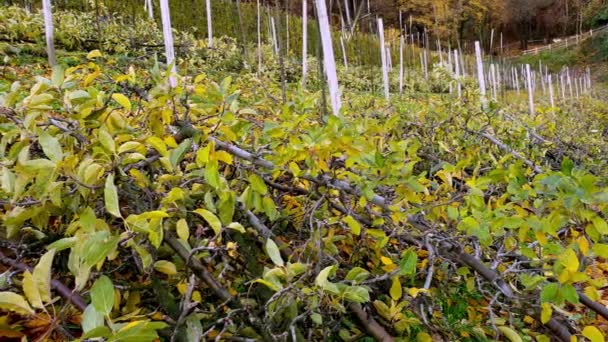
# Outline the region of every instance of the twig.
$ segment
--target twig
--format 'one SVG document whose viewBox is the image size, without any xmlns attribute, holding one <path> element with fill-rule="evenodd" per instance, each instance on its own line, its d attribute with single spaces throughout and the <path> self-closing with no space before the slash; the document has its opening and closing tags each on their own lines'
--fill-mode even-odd
<svg viewBox="0 0 608 342">
<path fill-rule="evenodd" d="M 182 300 L 181 305 L 181 310 L 180 315 L 175 325 L 174 331 L 171 337 L 171 342 L 174 342 L 176 338 L 179 331 L 179 327 L 183 324 L 188 314 L 189 314 L 193 307 L 197 305 L 196 303 L 191 303 L 191 298 L 196 282 L 196 278 L 194 274 L 192 274 L 189 279 L 188 286 L 185 294 Z"/>
<path fill-rule="evenodd" d="M 76 292 L 71 290 L 66 286 L 58 280 L 53 279 L 51 282 L 51 287 L 57 291 L 61 296 L 69 301 L 77 308 L 84 313 L 87 305 L 81 296 Z M 1 252 L 0 253 L 0 263 L 10 266 L 21 271 L 29 271 L 31 272 L 33 268 L 28 265 L 19 262 L 13 259 L 8 257 Z"/>
<path fill-rule="evenodd" d="M 219 284 L 211 274 L 198 259 L 190 259 L 188 266 L 192 269 L 194 273 L 199 279 L 203 280 L 220 299 L 231 302 L 234 298 L 228 291 Z M 190 254 L 186 249 L 173 234 L 171 231 L 165 231 L 164 238 L 165 242 L 185 261 L 189 258 Z"/>
<path fill-rule="evenodd" d="M 471 133 L 476 134 L 483 137 L 491 142 L 497 146 L 501 149 L 511 154 L 518 159 L 522 161 L 527 165 L 532 168 L 534 172 L 538 174 L 543 173 L 543 170 L 533 162 L 525 157 L 521 154 L 510 147 L 495 137 L 485 132 L 470 131 Z"/>
<path fill-rule="evenodd" d="M 349 305 L 349 307 L 356 316 L 367 332 L 378 341 L 385 342 L 391 342 L 395 341 L 394 337 L 393 337 L 387 332 L 385 328 L 375 321 L 371 315 L 368 315 L 359 304 L 354 303 Z"/>
</svg>

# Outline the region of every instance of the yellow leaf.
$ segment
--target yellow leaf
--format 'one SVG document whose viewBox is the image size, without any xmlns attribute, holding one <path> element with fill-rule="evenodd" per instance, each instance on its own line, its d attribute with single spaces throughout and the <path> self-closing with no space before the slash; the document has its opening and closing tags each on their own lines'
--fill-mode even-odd
<svg viewBox="0 0 608 342">
<path fill-rule="evenodd" d="M 380 258 L 382 263 L 385 265 L 392 265 L 393 263 L 392 259 L 391 259 L 387 257 L 383 256 Z"/>
<path fill-rule="evenodd" d="M 181 280 L 176 286 L 176 287 L 181 295 L 184 295 L 187 291 L 187 289 L 188 285 L 185 280 Z"/>
<path fill-rule="evenodd" d="M 196 213 L 205 219 L 205 220 L 210 226 L 212 228 L 216 235 L 220 233 L 222 226 L 221 222 L 217 216 L 211 212 L 207 210 L 203 209 L 197 209 L 193 211 Z"/>
<path fill-rule="evenodd" d="M 52 263 L 55 253 L 55 249 L 51 249 L 42 256 L 34 269 L 32 273 L 34 282 L 36 283 L 40 296 L 41 300 L 46 303 L 51 302 L 51 269 Z"/>
<path fill-rule="evenodd" d="M 42 309 L 43 305 L 38 288 L 31 273 L 26 270 L 23 274 L 22 288 L 24 292 L 27 299 L 32 306 L 32 307 Z"/>
<path fill-rule="evenodd" d="M 215 157 L 216 159 L 225 163 L 229 165 L 232 165 L 233 163 L 233 159 L 232 155 L 224 151 L 216 151 L 215 153 Z"/>
<path fill-rule="evenodd" d="M 600 330 L 593 326 L 586 326 L 583 330 L 582 334 L 592 342 L 604 342 L 605 340 L 604 336 Z"/>
<path fill-rule="evenodd" d="M 131 103 L 129 99 L 124 95 L 120 93 L 115 93 L 111 95 L 112 99 L 118 103 L 124 108 L 128 111 L 131 111 Z"/>
<path fill-rule="evenodd" d="M 419 342 L 432 342 L 433 340 L 431 336 L 427 333 L 423 332 L 419 333 L 418 334 L 416 337 L 416 341 Z"/>
<path fill-rule="evenodd" d="M 402 295 L 402 287 L 400 282 L 399 277 L 394 277 L 393 280 L 392 285 L 389 292 L 392 299 L 396 301 L 400 299 Z"/>
<path fill-rule="evenodd" d="M 592 299 L 592 300 L 597 301 L 601 298 L 600 297 L 597 290 L 594 287 L 590 286 L 586 286 L 584 290 L 585 295 L 586 295 Z"/>
<path fill-rule="evenodd" d="M 504 326 L 497 327 L 500 331 L 509 341 L 514 342 L 522 342 L 522 339 L 516 331 L 508 327 Z"/>
<path fill-rule="evenodd" d="M 168 156 L 168 152 L 167 147 L 164 141 L 161 139 L 155 136 L 151 136 L 146 139 L 146 142 L 152 146 L 160 155 L 164 157 Z"/>
<path fill-rule="evenodd" d="M 188 225 L 185 219 L 179 219 L 176 224 L 176 228 L 177 234 L 180 239 L 184 241 L 188 241 L 190 233 Z"/>
<path fill-rule="evenodd" d="M 118 310 L 120 309 L 121 299 L 121 294 L 119 290 L 120 289 L 115 288 L 114 291 L 114 299 L 113 310 L 117 311 Z"/>
<path fill-rule="evenodd" d="M 560 262 L 566 269 L 567 270 L 571 272 L 577 272 L 579 267 L 579 261 L 577 256 L 575 252 L 571 249 L 567 249 L 565 253 L 560 257 Z"/>
<path fill-rule="evenodd" d="M 195 290 L 196 291 L 193 291 L 191 299 L 193 301 L 199 303 L 202 301 L 202 297 L 199 291 Z"/>
<path fill-rule="evenodd" d="M 428 292 L 428 290 L 423 288 L 411 288 L 408 290 L 408 294 L 412 297 L 415 298 L 417 297 L 419 293 L 424 293 Z"/>
<path fill-rule="evenodd" d="M 100 57 L 102 57 L 102 56 L 101 52 L 97 49 L 91 51 L 87 54 L 86 58 L 90 60 Z"/>
<path fill-rule="evenodd" d="M 176 266 L 171 262 L 164 260 L 158 260 L 158 261 L 154 263 L 154 269 L 159 272 L 169 275 L 173 275 L 177 273 Z"/>
<path fill-rule="evenodd" d="M 0 292 L 0 309 L 3 309 L 15 312 L 21 314 L 34 314 L 34 311 L 27 302 L 22 296 L 11 292 Z"/>
<path fill-rule="evenodd" d="M 589 243 L 586 237 L 585 236 L 581 236 L 577 239 L 577 243 L 581 252 L 582 255 L 585 256 L 588 254 L 589 248 Z"/>
<path fill-rule="evenodd" d="M 550 304 L 545 302 L 546 303 L 542 303 L 541 318 L 541 322 L 542 324 L 546 324 L 551 318 L 552 314 L 552 308 Z"/>
</svg>

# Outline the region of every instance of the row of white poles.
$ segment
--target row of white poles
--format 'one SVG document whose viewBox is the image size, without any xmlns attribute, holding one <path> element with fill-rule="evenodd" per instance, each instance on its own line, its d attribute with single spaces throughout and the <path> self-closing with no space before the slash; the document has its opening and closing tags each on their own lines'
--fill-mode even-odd
<svg viewBox="0 0 608 342">
<path fill-rule="evenodd" d="M 486 74 L 480 44 L 477 40 L 474 45 L 478 83 L 482 107 L 487 108 L 488 104 L 487 89 L 491 89 L 492 99 L 497 100 L 499 90 L 511 88 L 521 92 L 518 67 L 511 67 L 510 73 L 505 71 L 505 65 L 491 63 Z M 338 116 L 341 104 L 331 33 L 325 0 L 314 0 L 318 17 L 323 55 L 323 63 L 327 81 L 333 113 Z M 570 69 L 566 68 L 558 77 L 562 98 L 566 97 L 566 85 L 569 90 L 570 98 L 574 96 L 573 87 L 577 97 L 591 89 L 591 80 L 589 68 L 583 76 L 571 77 Z M 172 73 L 176 74 L 174 47 L 168 0 L 160 0 L 160 8 L 166 54 L 167 65 L 171 66 Z M 390 50 L 385 41 L 383 22 L 379 17 L 377 23 L 382 71 L 382 79 L 385 99 L 390 99 L 389 70 L 393 68 Z M 49 64 L 52 66 L 56 64 L 55 52 L 53 42 L 53 26 L 50 0 L 42 0 Z M 457 81 L 456 87 L 459 98 L 462 94 L 461 76 L 467 76 L 463 55 L 459 50 L 453 50 L 453 56 L 448 48 L 447 62 Z M 528 92 L 530 112 L 534 114 L 534 92 L 536 88 L 536 74 L 529 65 L 521 66 L 522 79 Z M 307 73 L 307 0 L 303 0 L 303 12 L 302 29 L 303 35 L 302 58 L 302 84 L 304 84 Z M 551 105 L 554 106 L 553 75 L 549 74 L 546 65 L 544 74 L 541 64 L 539 70 L 543 94 L 548 91 Z M 405 36 L 401 35 L 399 41 L 399 94 L 403 92 L 404 54 Z M 260 1 L 257 0 L 258 70 L 262 70 Z M 428 78 L 429 63 L 428 42 L 424 42 L 426 47 L 420 54 L 421 72 Z M 208 46 L 212 47 L 213 43 L 211 8 L 210 0 L 206 0 L 206 6 L 208 29 Z M 144 0 L 149 17 L 153 19 L 153 0 Z M 344 66 L 348 66 L 342 35 L 340 39 Z M 444 52 L 441 48 L 441 43 L 437 41 L 440 64 L 444 64 Z M 271 32 L 275 48 L 277 43 L 276 32 L 271 18 Z M 171 87 L 176 87 L 176 76 L 170 76 Z M 450 84 L 450 93 L 454 89 Z"/>
</svg>

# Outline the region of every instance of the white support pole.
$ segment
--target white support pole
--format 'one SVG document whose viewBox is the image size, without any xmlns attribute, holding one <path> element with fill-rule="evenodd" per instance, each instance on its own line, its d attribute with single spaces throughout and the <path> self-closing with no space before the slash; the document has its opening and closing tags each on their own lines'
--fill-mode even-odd
<svg viewBox="0 0 608 342">
<path fill-rule="evenodd" d="M 154 19 L 153 5 L 153 1 L 151 0 L 145 0 L 145 9 L 146 9 L 148 14 L 148 18 L 152 20 Z"/>
<path fill-rule="evenodd" d="M 492 83 L 493 100 L 496 101 L 497 101 L 497 96 L 498 91 L 497 87 L 498 87 L 497 73 L 497 69 L 495 64 L 493 62 L 490 66 L 490 72 Z"/>
<path fill-rule="evenodd" d="M 348 69 L 348 62 L 347 58 L 345 45 L 344 40 L 342 35 L 340 35 L 340 42 L 343 59 L 343 62 L 345 69 Z"/>
<path fill-rule="evenodd" d="M 480 99 L 483 110 L 487 109 L 486 88 L 483 67 L 483 63 L 481 53 L 480 41 L 475 41 L 475 49 L 477 65 L 478 75 L 478 81 L 480 93 Z"/>
<path fill-rule="evenodd" d="M 518 96 L 520 95 L 520 86 L 518 73 L 519 73 L 517 68 L 514 68 L 515 84 Z"/>
<path fill-rule="evenodd" d="M 404 74 L 404 54 L 403 56 L 404 50 L 403 52 L 404 46 L 404 37 L 402 33 L 400 36 L 399 58 L 399 93 L 401 96 L 403 92 Z"/>
<path fill-rule="evenodd" d="M 526 64 L 526 75 L 528 94 L 530 115 L 534 115 L 535 114 L 534 101 L 533 89 L 532 82 L 532 77 L 531 73 L 530 66 L 529 64 Z"/>
<path fill-rule="evenodd" d="M 257 0 L 257 34 L 258 56 L 258 74 L 261 73 L 262 67 L 262 53 L 261 48 L 262 50 L 261 43 L 261 17 L 260 4 L 260 0 Z M 306 38 L 304 38 L 304 47 L 306 43 Z M 307 31 L 303 31 L 305 36 L 306 32 Z M 304 0 L 305 4 L 306 0 Z M 305 18 L 304 21 L 306 20 Z"/>
<path fill-rule="evenodd" d="M 333 113 L 335 115 L 339 115 L 341 105 L 335 61 L 332 42 L 331 38 L 331 34 L 325 0 L 315 0 L 317 11 L 318 20 L 321 36 L 321 41 L 323 49 L 323 60 L 325 68 Z"/>
<path fill-rule="evenodd" d="M 569 89 L 570 98 L 573 98 L 574 96 L 572 85 L 572 81 L 570 75 L 570 71 L 568 67 L 566 67 L 566 78 Z"/>
<path fill-rule="evenodd" d="M 308 17 L 307 0 L 302 0 L 302 32 L 303 36 L 302 47 L 302 84 L 304 87 L 307 73 L 307 38 L 308 40 L 307 33 L 307 21 Z"/>
<path fill-rule="evenodd" d="M 560 86 L 561 90 L 562 100 L 565 100 L 566 98 L 565 83 L 564 78 L 564 74 L 562 71 L 560 74 Z"/>
<path fill-rule="evenodd" d="M 548 84 L 549 90 L 550 104 L 552 108 L 555 108 L 554 95 L 553 84 L 552 80 L 552 76 L 550 73 L 548 76 Z"/>
<path fill-rule="evenodd" d="M 213 46 L 213 42 L 212 21 L 211 4 L 210 0 L 206 0 L 206 10 L 208 38 L 208 47 L 212 47 Z"/>
<path fill-rule="evenodd" d="M 382 76 L 383 80 L 385 100 L 389 100 L 390 96 L 389 91 L 389 84 L 388 73 L 387 60 L 385 43 L 384 38 L 384 30 L 382 18 L 378 18 L 377 21 L 379 38 L 380 42 L 381 61 L 382 65 Z"/>
<path fill-rule="evenodd" d="M 289 13 L 287 13 L 285 14 L 286 20 L 286 41 L 285 46 L 286 44 L 285 51 L 285 56 L 289 57 L 290 43 L 290 31 L 289 20 L 290 16 Z"/>
<path fill-rule="evenodd" d="M 460 65 L 459 60 L 458 51 L 459 50 L 455 49 L 453 51 L 454 55 L 455 67 L 455 75 L 457 79 L 457 86 L 458 98 L 460 99 L 462 95 L 462 90 L 460 80 Z"/>
<path fill-rule="evenodd" d="M 346 15 L 348 30 L 349 32 L 352 28 L 352 23 L 350 11 L 349 5 L 347 0 L 344 0 L 345 11 Z"/>
<path fill-rule="evenodd" d="M 176 74 L 175 57 L 173 39 L 171 23 L 169 7 L 168 0 L 160 0 L 161 22 L 162 20 L 164 42 L 166 54 L 166 61 L 167 65 L 171 65 L 171 70 L 172 74 Z M 169 79 L 171 87 L 175 87 L 177 83 L 175 76 L 171 75 Z"/>
<path fill-rule="evenodd" d="M 273 48 L 275 55 L 278 55 L 279 53 L 278 42 L 275 23 L 274 17 L 271 17 L 270 20 L 272 36 L 273 44 Z"/>
<path fill-rule="evenodd" d="M 56 58 L 54 42 L 54 28 L 53 23 L 51 1 L 49 0 L 43 0 L 42 2 L 45 27 L 45 32 L 47 49 L 48 61 L 49 65 L 52 67 L 56 65 Z"/>
</svg>

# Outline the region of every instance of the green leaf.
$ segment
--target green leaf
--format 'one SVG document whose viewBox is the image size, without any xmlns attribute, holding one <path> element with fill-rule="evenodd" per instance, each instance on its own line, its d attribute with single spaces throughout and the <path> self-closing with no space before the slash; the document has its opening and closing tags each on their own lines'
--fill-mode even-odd
<svg viewBox="0 0 608 342">
<path fill-rule="evenodd" d="M 315 284 L 320 287 L 323 288 L 328 284 L 328 280 L 329 276 L 333 274 L 337 268 L 335 264 L 331 266 L 325 267 L 324 269 L 320 271 L 320 272 L 315 279 Z"/>
<path fill-rule="evenodd" d="M 96 310 L 100 313 L 104 315 L 108 315 L 111 313 L 114 302 L 114 288 L 112 282 L 107 276 L 103 275 L 98 279 L 96 280 L 91 289 L 91 295 L 92 303 Z"/>
<path fill-rule="evenodd" d="M 0 309 L 8 310 L 19 314 L 28 315 L 34 314 L 34 310 L 30 306 L 25 299 L 25 298 L 20 295 L 10 292 L 0 292 Z"/>
<path fill-rule="evenodd" d="M 573 285 L 567 284 L 568 285 L 563 285 L 560 291 L 564 299 L 573 304 L 578 304 L 579 302 L 579 297 L 575 287 Z"/>
<path fill-rule="evenodd" d="M 114 184 L 114 174 L 110 173 L 106 180 L 104 191 L 104 196 L 106 211 L 116 217 L 122 217 L 119 208 L 118 194 L 116 186 Z"/>
<path fill-rule="evenodd" d="M 131 103 L 129 99 L 129 98 L 122 94 L 118 93 L 115 93 L 111 95 L 112 99 L 118 103 L 124 108 L 128 111 L 131 111 Z"/>
<path fill-rule="evenodd" d="M 235 210 L 236 202 L 236 196 L 234 192 L 230 191 L 226 192 L 222 192 L 220 196 L 220 202 L 218 206 L 219 216 L 222 222 L 222 223 L 226 224 L 232 222 Z"/>
<path fill-rule="evenodd" d="M 36 283 L 31 273 L 27 270 L 23 273 L 22 288 L 24 293 L 27 299 L 31 305 L 35 308 L 42 309 L 44 306 Z"/>
<path fill-rule="evenodd" d="M 272 282 L 262 279 L 257 279 L 252 283 L 259 283 L 264 285 L 275 292 L 280 290 L 280 287 Z"/>
<path fill-rule="evenodd" d="M 110 133 L 106 130 L 101 128 L 98 132 L 98 137 L 100 142 L 104 148 L 113 153 L 117 152 L 116 151 L 115 143 L 114 139 Z"/>
<path fill-rule="evenodd" d="M 279 248 L 278 247 L 275 242 L 271 239 L 267 239 L 265 246 L 266 252 L 275 265 L 280 266 L 280 267 L 284 266 L 284 262 L 280 254 Z"/>
<path fill-rule="evenodd" d="M 91 331 L 96 328 L 104 326 L 104 315 L 98 312 L 92 304 L 89 304 L 84 311 L 82 317 L 81 325 L 85 334 Z"/>
<path fill-rule="evenodd" d="M 514 342 L 522 342 L 521 338 L 518 333 L 509 327 L 503 326 L 497 327 L 500 331 L 509 341 Z"/>
<path fill-rule="evenodd" d="M 110 232 L 106 231 L 99 231 L 90 235 L 85 243 L 83 260 L 87 266 L 94 266 L 101 262 L 111 253 L 115 250 L 120 240 L 120 236 L 111 236 Z"/>
<path fill-rule="evenodd" d="M 171 262 L 164 260 L 159 260 L 154 263 L 154 269 L 159 272 L 169 275 L 173 275 L 177 274 L 177 269 L 175 265 Z"/>
<path fill-rule="evenodd" d="M 268 191 L 267 187 L 264 180 L 259 176 L 256 174 L 250 174 L 248 178 L 250 184 L 253 190 L 257 192 L 261 195 L 266 195 Z"/>
<path fill-rule="evenodd" d="M 191 147 L 192 143 L 192 139 L 187 139 L 178 145 L 178 147 L 171 151 L 170 160 L 171 165 L 175 168 L 176 168 L 178 164 L 182 161 L 186 153 Z"/>
<path fill-rule="evenodd" d="M 208 162 L 205 168 L 205 179 L 208 184 L 215 189 L 219 189 L 220 185 L 219 165 L 217 160 L 213 160 Z"/>
<path fill-rule="evenodd" d="M 246 232 L 245 228 L 239 223 L 237 222 L 233 222 L 228 225 L 227 224 L 227 228 L 238 231 L 239 232 L 243 234 L 247 233 Z"/>
<path fill-rule="evenodd" d="M 221 222 L 217 216 L 211 212 L 207 210 L 203 209 L 198 209 L 193 211 L 196 213 L 205 219 L 205 220 L 211 227 L 214 231 L 216 235 L 220 233 L 221 231 L 222 226 Z"/>
<path fill-rule="evenodd" d="M 543 303 L 547 302 L 557 304 L 561 304 L 558 300 L 559 286 L 557 283 L 550 283 L 546 285 L 545 285 L 541 291 L 540 298 Z"/>
<path fill-rule="evenodd" d="M 582 335 L 588 339 L 592 342 L 602 342 L 606 341 L 604 336 L 600 330 L 594 326 L 587 326 L 582 330 Z"/>
<path fill-rule="evenodd" d="M 156 330 L 164 329 L 167 325 L 161 322 L 137 321 L 132 321 L 118 330 L 107 342 L 151 342 L 159 338 Z"/>
<path fill-rule="evenodd" d="M 58 140 L 54 137 L 50 135 L 44 130 L 39 136 L 39 142 L 41 146 L 43 151 L 48 158 L 54 162 L 60 162 L 63 158 L 63 153 L 62 148 Z"/>
<path fill-rule="evenodd" d="M 353 218 L 351 215 L 347 216 L 342 220 L 346 223 L 353 234 L 359 236 L 361 231 L 361 227 L 358 221 Z"/>
<path fill-rule="evenodd" d="M 357 283 L 361 282 L 365 280 L 369 277 L 370 273 L 366 270 L 360 267 L 353 267 L 347 274 L 345 278 L 345 280 L 347 280 L 352 281 Z"/>
<path fill-rule="evenodd" d="M 603 244 L 597 243 L 593 246 L 592 250 L 595 254 L 605 259 L 607 259 L 608 257 L 608 244 Z"/>
<path fill-rule="evenodd" d="M 360 286 L 350 286 L 345 289 L 345 290 L 343 294 L 344 298 L 347 300 L 358 303 L 364 303 L 370 301 L 369 291 L 364 287 Z"/>
<path fill-rule="evenodd" d="M 402 253 L 402 255 L 399 266 L 400 268 L 400 275 L 414 275 L 416 271 L 417 259 L 418 258 L 416 252 L 411 248 Z"/>
<path fill-rule="evenodd" d="M 64 82 L 65 71 L 63 67 L 64 66 L 62 66 L 58 64 L 53 67 L 52 73 L 51 80 L 52 85 L 56 87 L 61 87 Z"/>
<path fill-rule="evenodd" d="M 52 262 L 55 254 L 55 250 L 51 249 L 44 254 L 40 259 L 38 263 L 34 268 L 32 273 L 34 282 L 36 283 L 40 296 L 43 302 L 48 303 L 51 301 L 51 272 Z"/>
<path fill-rule="evenodd" d="M 603 235 L 608 235 L 608 224 L 603 218 L 599 217 L 594 217 L 592 220 L 592 222 L 594 226 L 599 233 Z"/>
</svg>

